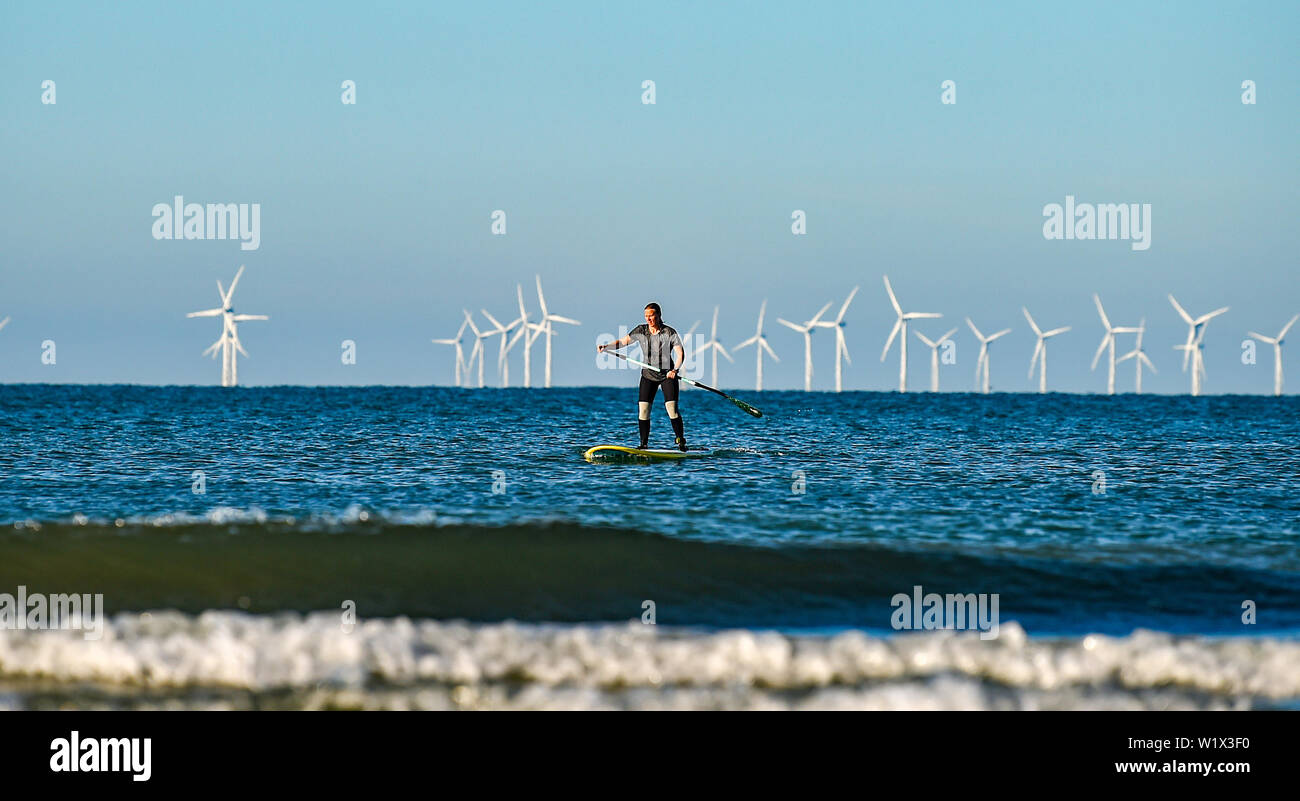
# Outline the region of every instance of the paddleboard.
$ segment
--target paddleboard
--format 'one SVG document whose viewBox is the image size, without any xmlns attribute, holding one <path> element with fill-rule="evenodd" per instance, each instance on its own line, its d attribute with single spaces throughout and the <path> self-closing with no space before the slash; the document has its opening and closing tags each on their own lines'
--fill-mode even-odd
<svg viewBox="0 0 1300 801">
<path fill-rule="evenodd" d="M 584 453 L 584 457 L 588 462 L 605 461 L 669 461 L 710 456 L 714 452 L 705 450 L 682 451 L 673 449 L 643 449 L 612 445 L 599 445 L 589 449 Z"/>
</svg>

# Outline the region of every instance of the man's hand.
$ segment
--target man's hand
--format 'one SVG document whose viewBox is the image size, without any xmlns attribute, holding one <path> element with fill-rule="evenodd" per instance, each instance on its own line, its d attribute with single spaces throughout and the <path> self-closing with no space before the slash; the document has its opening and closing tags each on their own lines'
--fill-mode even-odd
<svg viewBox="0 0 1300 801">
<path fill-rule="evenodd" d="M 614 343 L 605 343 L 603 344 L 599 344 L 597 347 L 598 352 L 602 352 L 607 348 Z"/>
<path fill-rule="evenodd" d="M 675 369 L 669 371 L 665 376 L 670 379 L 674 379 L 678 377 L 677 375 L 678 371 Z"/>
</svg>

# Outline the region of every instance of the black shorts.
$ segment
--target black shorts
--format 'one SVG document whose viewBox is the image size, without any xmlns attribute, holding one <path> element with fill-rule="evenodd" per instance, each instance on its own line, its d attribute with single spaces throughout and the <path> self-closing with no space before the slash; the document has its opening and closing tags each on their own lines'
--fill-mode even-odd
<svg viewBox="0 0 1300 801">
<path fill-rule="evenodd" d="M 648 379 L 644 375 L 640 377 L 639 394 L 639 402 L 653 402 L 657 389 L 662 387 L 665 402 L 678 400 L 679 394 L 679 381 L 675 378 L 658 381 Z"/>
</svg>

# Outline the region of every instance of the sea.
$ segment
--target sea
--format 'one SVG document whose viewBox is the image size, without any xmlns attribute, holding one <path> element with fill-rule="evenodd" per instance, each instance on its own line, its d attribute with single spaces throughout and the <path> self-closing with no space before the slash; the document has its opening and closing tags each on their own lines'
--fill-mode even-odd
<svg viewBox="0 0 1300 801">
<path fill-rule="evenodd" d="M 4 385 L 0 387 L 0 709 L 1244 709 L 1300 707 L 1300 397 L 731 391 L 764 412 L 755 419 L 711 392 L 682 391 L 689 446 L 714 452 L 707 458 L 658 463 L 586 462 L 583 451 L 596 444 L 637 444 L 635 388 L 523 389 Z M 81 615 L 38 613 L 32 598 L 86 597 Z M 671 447 L 672 432 L 660 404 L 652 422 L 651 446 Z"/>
</svg>

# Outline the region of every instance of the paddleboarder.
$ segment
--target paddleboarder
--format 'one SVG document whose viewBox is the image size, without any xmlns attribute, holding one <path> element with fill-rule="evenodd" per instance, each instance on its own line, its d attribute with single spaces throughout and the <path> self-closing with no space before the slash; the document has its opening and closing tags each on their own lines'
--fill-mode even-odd
<svg viewBox="0 0 1300 801">
<path fill-rule="evenodd" d="M 678 373 L 684 362 L 684 347 L 677 331 L 663 322 L 659 303 L 651 302 L 644 309 L 645 323 L 637 326 L 627 336 L 609 343 L 598 345 L 598 352 L 621 347 L 636 341 L 640 346 L 645 361 L 656 369 L 643 368 L 641 372 L 638 405 L 638 421 L 641 450 L 648 447 L 650 424 L 650 410 L 658 390 L 662 388 L 665 406 L 675 437 L 675 442 L 680 451 L 687 451 L 683 420 L 678 407 L 679 389 Z"/>
</svg>

